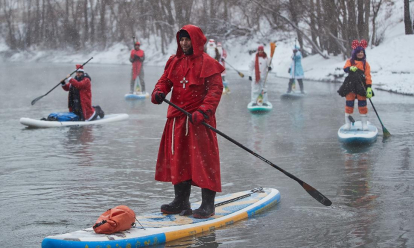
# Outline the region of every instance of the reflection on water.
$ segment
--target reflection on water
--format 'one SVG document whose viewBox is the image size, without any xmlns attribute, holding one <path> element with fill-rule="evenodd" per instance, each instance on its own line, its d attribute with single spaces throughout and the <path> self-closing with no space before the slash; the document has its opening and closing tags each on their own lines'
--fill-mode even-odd
<svg viewBox="0 0 414 248">
<path fill-rule="evenodd" d="M 66 135 L 67 133 L 67 139 L 62 139 L 62 144 L 65 150 L 67 150 L 69 155 L 70 154 L 80 159 L 78 166 L 91 166 L 93 163 L 93 152 L 90 147 L 93 146 L 94 138 L 94 130 L 99 129 L 99 127 L 95 127 L 92 125 L 89 126 L 71 127 L 67 129 Z"/>
</svg>

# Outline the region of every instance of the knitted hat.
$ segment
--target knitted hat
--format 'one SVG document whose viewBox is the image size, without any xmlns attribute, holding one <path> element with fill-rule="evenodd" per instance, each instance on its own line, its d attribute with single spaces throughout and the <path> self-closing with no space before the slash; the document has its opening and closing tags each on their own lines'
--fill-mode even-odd
<svg viewBox="0 0 414 248">
<path fill-rule="evenodd" d="M 257 50 L 260 51 L 264 51 L 264 46 L 263 45 L 259 45 Z"/>
<path fill-rule="evenodd" d="M 179 39 L 184 38 L 182 37 L 186 37 L 191 40 L 190 36 L 186 30 L 180 30 L 179 35 Z"/>
</svg>

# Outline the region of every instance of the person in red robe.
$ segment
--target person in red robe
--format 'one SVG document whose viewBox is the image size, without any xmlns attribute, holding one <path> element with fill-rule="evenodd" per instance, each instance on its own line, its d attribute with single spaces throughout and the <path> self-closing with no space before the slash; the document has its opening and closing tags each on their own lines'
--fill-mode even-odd
<svg viewBox="0 0 414 248">
<path fill-rule="evenodd" d="M 225 70 L 219 63 L 204 52 L 204 45 L 207 40 L 200 28 L 193 25 L 185 25 L 176 35 L 178 47 L 175 55 L 170 57 L 166 64 L 164 72 L 156 84 L 151 96 L 151 101 L 155 104 L 161 104 L 168 93 L 172 90 L 170 101 L 190 113 L 191 117 L 184 114 L 172 106 L 168 106 L 167 119 L 160 145 L 156 167 L 155 177 L 156 181 L 170 182 L 174 185 L 175 197 L 172 203 L 161 205 L 161 212 L 169 214 L 189 214 L 191 210 L 189 199 L 192 185 L 200 187 L 202 191 L 202 203 L 199 209 L 193 210 L 193 217 L 198 218 L 207 218 L 215 214 L 214 199 L 217 192 L 221 192 L 221 183 L 219 153 L 216 133 L 200 123 L 204 122 L 216 128 L 215 112 L 221 98 L 223 87 L 221 73 Z"/>
<path fill-rule="evenodd" d="M 140 49 L 140 42 L 136 41 L 134 45 L 134 49 L 131 50 L 130 59 L 129 59 L 132 64 L 131 80 L 130 85 L 130 94 L 134 93 L 135 81 L 138 76 L 139 78 L 139 83 L 141 84 L 141 88 L 139 89 L 137 93 L 144 93 L 145 95 L 145 85 L 144 76 L 143 63 L 145 59 L 145 55 L 143 50 Z"/>
<path fill-rule="evenodd" d="M 91 78 L 88 74 L 84 72 L 84 68 L 80 65 L 76 65 L 76 75 L 73 79 L 69 74 L 66 79 L 61 81 L 63 90 L 69 91 L 68 102 L 69 111 L 74 113 L 78 115 L 81 121 L 90 121 L 95 120 L 99 117 L 100 118 L 104 118 L 104 113 L 100 106 L 92 106 Z"/>
</svg>

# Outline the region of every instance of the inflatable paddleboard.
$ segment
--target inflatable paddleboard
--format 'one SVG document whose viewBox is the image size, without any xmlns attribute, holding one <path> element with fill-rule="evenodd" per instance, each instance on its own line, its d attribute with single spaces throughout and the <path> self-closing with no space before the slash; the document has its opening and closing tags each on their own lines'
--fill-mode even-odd
<svg viewBox="0 0 414 248">
<path fill-rule="evenodd" d="M 223 81 L 223 90 L 222 94 L 230 94 L 231 93 L 229 87 L 228 86 L 228 82 L 227 81 Z"/>
<path fill-rule="evenodd" d="M 126 100 L 131 100 L 144 99 L 149 98 L 149 93 L 146 92 L 145 94 L 135 94 L 137 93 L 131 94 L 126 94 L 125 97 Z"/>
<path fill-rule="evenodd" d="M 278 190 L 270 188 L 258 188 L 256 189 L 215 197 L 216 206 L 215 211 L 215 215 L 206 219 L 196 219 L 191 216 L 169 215 L 160 212 L 141 216 L 137 216 L 138 222 L 129 230 L 109 235 L 103 234 L 96 234 L 91 228 L 59 235 L 46 237 L 42 243 L 42 248 L 81 248 L 132 247 L 140 247 L 161 244 L 181 238 L 194 235 L 226 226 L 243 219 L 250 218 L 276 204 L 280 201 L 280 194 Z M 192 204 L 193 209 L 198 208 L 202 202 Z"/>
<path fill-rule="evenodd" d="M 272 110 L 273 108 L 272 104 L 270 102 L 266 102 L 267 106 L 263 105 L 253 105 L 254 102 L 250 102 L 247 106 L 248 110 L 253 113 L 268 112 Z"/>
<path fill-rule="evenodd" d="M 303 93 L 292 91 L 289 93 L 285 93 L 281 95 L 281 98 L 284 99 L 297 99 L 302 98 L 306 95 Z"/>
<path fill-rule="evenodd" d="M 378 131 L 377 127 L 373 125 L 368 121 L 367 123 L 368 129 L 367 131 L 363 131 L 362 128 L 362 122 L 360 121 L 355 121 L 351 126 L 350 130 L 344 130 L 345 125 L 341 126 L 338 131 L 338 137 L 341 142 L 348 144 L 358 144 L 371 143 L 377 140 Z"/>
<path fill-rule="evenodd" d="M 36 128 L 49 128 L 54 127 L 75 126 L 81 126 L 90 125 L 101 124 L 118 121 L 124 120 L 128 118 L 128 114 L 108 114 L 110 115 L 105 115 L 103 119 L 98 118 L 97 120 L 91 121 L 67 121 L 63 122 L 55 121 L 39 120 L 28 118 L 21 118 L 20 121 L 21 124 L 29 127 Z"/>
</svg>

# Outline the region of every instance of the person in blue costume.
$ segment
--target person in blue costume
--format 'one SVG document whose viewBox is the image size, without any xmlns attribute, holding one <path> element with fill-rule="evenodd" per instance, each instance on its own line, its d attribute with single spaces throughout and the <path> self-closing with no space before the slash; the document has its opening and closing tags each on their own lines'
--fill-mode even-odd
<svg viewBox="0 0 414 248">
<path fill-rule="evenodd" d="M 292 89 L 292 87 L 295 83 L 295 79 L 298 81 L 300 88 L 302 94 L 304 94 L 304 87 L 303 83 L 304 73 L 301 61 L 302 57 L 302 55 L 300 51 L 299 52 L 299 47 L 295 45 L 293 48 L 293 53 L 291 57 L 292 60 L 291 65 L 289 70 L 290 76 L 290 78 L 287 93 L 291 93 Z"/>
</svg>

